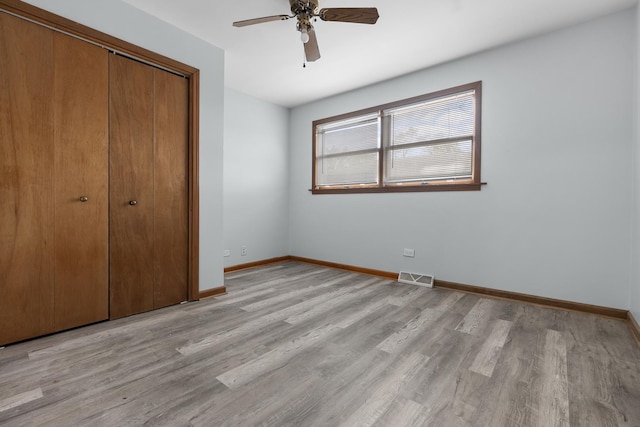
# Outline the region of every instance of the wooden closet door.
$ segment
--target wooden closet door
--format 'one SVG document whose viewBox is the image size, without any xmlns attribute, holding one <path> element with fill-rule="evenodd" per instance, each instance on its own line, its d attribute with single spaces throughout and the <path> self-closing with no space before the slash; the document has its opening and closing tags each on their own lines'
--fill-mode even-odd
<svg viewBox="0 0 640 427">
<path fill-rule="evenodd" d="M 179 303 L 188 299 L 188 118 L 188 80 L 155 68 L 155 155 L 154 166 L 155 170 L 154 225 L 155 246 L 154 263 L 155 276 L 154 295 L 154 309 Z"/>
<path fill-rule="evenodd" d="M 0 12 L 0 345 L 52 332 L 54 313 L 54 223 L 53 185 L 54 181 L 53 109 L 51 100 L 54 94 L 51 73 L 53 66 L 52 31 Z"/>
<path fill-rule="evenodd" d="M 54 68 L 55 166 L 55 330 L 61 330 L 108 319 L 108 91 L 108 54 L 106 50 L 59 33 L 54 33 L 55 64 Z"/>
<path fill-rule="evenodd" d="M 115 55 L 109 55 L 110 105 L 110 232 L 110 318 L 117 318 L 153 309 L 154 265 L 153 261 L 154 205 L 153 135 L 154 131 L 154 83 L 152 67 Z"/>
</svg>

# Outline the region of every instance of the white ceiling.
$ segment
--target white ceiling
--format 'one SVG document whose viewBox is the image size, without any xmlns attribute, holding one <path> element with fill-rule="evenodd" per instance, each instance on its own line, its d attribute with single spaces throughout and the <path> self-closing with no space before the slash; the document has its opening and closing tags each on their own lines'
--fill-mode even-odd
<svg viewBox="0 0 640 427">
<path fill-rule="evenodd" d="M 132 5 L 180 28 L 225 50 L 225 86 L 282 106 L 291 107 L 391 78 L 490 48 L 632 7 L 638 0 L 321 0 L 320 7 L 377 7 L 380 15 L 377 25 L 369 25 L 318 21 L 315 25 L 322 58 L 303 69 L 303 48 L 293 20 L 271 22 L 242 28 L 231 27 L 232 21 L 289 13 L 289 0 L 180 0 L 124 0 Z"/>
</svg>

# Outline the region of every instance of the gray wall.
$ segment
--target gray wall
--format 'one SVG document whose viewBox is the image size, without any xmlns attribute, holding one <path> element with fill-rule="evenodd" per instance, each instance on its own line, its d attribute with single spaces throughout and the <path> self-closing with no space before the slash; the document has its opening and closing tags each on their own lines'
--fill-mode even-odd
<svg viewBox="0 0 640 427">
<path fill-rule="evenodd" d="M 90 27 L 200 69 L 201 96 L 200 100 L 200 290 L 223 286 L 222 235 L 222 186 L 224 83 L 224 52 L 220 49 L 142 12 L 119 0 L 88 1 L 84 0 L 67 0 L 54 2 L 45 0 L 28 0 L 29 3 Z"/>
<path fill-rule="evenodd" d="M 225 95 L 224 151 L 224 248 L 230 250 L 231 255 L 225 258 L 225 267 L 289 255 L 288 232 L 288 127 L 289 110 L 254 98 L 226 88 Z M 247 248 L 247 256 L 241 256 L 240 250 L 243 245 Z"/>
<path fill-rule="evenodd" d="M 395 272 L 402 270 L 432 274 L 443 280 L 625 309 L 629 307 L 632 190 L 633 92 L 635 61 L 635 12 L 626 11 L 585 24 L 496 49 L 376 85 L 292 109 L 290 125 L 290 224 L 291 254 L 311 258 Z M 401 194 L 311 195 L 311 121 L 478 80 L 483 80 L 482 180 L 489 183 L 479 192 L 409 193 Z M 402 248 L 415 248 L 416 259 L 402 258 Z"/>
<path fill-rule="evenodd" d="M 635 113 L 635 122 L 636 128 L 634 154 L 634 173 L 634 200 L 633 221 L 634 231 L 633 235 L 632 266 L 632 277 L 630 303 L 630 309 L 636 320 L 640 322 L 640 56 L 639 52 L 640 48 L 640 3 L 636 9 L 636 39 L 635 58 L 636 62 L 635 73 L 635 92 L 636 96 Z"/>
</svg>

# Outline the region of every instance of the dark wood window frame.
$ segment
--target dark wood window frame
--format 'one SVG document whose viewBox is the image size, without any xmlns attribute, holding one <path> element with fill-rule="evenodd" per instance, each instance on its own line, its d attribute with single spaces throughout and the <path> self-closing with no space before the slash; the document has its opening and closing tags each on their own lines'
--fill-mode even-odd
<svg viewBox="0 0 640 427">
<path fill-rule="evenodd" d="M 314 194 L 341 194 L 364 193 L 407 192 L 462 191 L 477 191 L 481 189 L 481 116 L 482 94 L 482 82 L 478 81 L 427 94 L 327 118 L 313 121 L 312 132 L 313 143 L 312 150 L 312 187 L 310 191 Z M 316 171 L 317 159 L 316 155 L 318 146 L 317 133 L 318 126 L 377 113 L 382 116 L 384 111 L 466 92 L 471 90 L 475 91 L 474 104 L 474 127 L 472 144 L 471 163 L 472 170 L 470 179 L 452 180 L 432 180 L 427 183 L 419 182 L 412 183 L 408 182 L 385 184 L 384 175 L 384 161 L 386 151 L 395 149 L 391 147 L 385 147 L 383 143 L 379 143 L 377 149 L 373 150 L 378 152 L 378 182 L 374 184 L 361 184 L 325 186 L 318 185 L 317 170 Z M 422 142 L 415 145 L 429 145 L 431 142 Z M 382 133 L 386 132 L 383 123 Z M 438 143 L 443 141 L 434 141 Z"/>
</svg>

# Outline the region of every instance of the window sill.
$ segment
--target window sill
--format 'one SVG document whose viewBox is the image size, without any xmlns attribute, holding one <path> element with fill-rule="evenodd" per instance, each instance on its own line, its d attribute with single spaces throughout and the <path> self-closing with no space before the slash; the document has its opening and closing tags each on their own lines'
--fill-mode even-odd
<svg viewBox="0 0 640 427">
<path fill-rule="evenodd" d="M 404 186 L 400 185 L 380 187 L 364 187 L 342 188 L 318 188 L 308 190 L 313 194 L 341 194 L 364 193 L 393 193 L 416 192 L 432 192 L 455 191 L 480 191 L 482 185 L 486 185 L 486 183 L 466 183 L 464 184 L 433 184 L 416 186 L 418 185 L 408 185 Z"/>
</svg>

